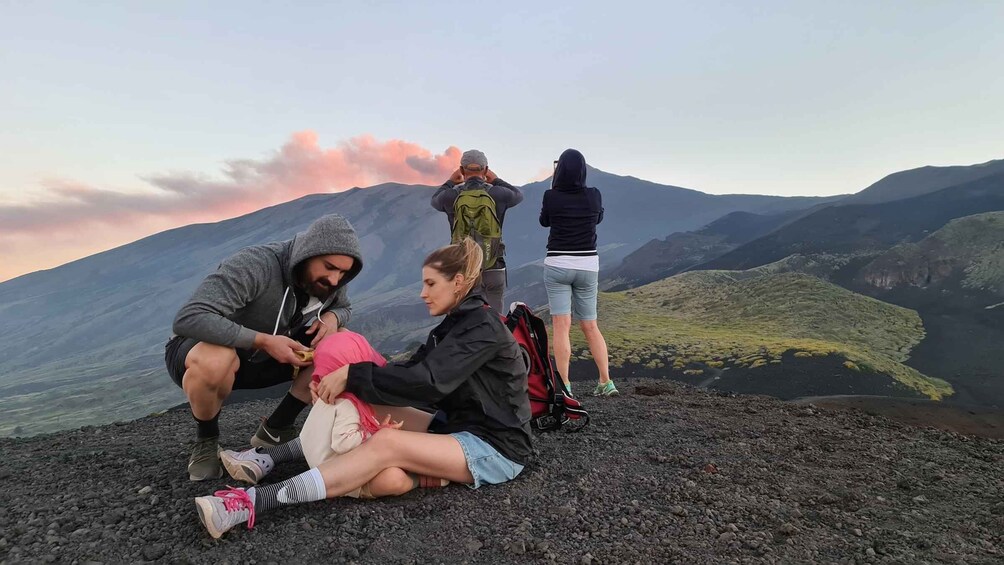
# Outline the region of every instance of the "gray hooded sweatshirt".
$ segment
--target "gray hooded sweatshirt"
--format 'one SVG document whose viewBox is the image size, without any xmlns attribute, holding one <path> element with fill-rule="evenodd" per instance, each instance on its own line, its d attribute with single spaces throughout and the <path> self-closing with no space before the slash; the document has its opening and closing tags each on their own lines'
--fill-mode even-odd
<svg viewBox="0 0 1004 565">
<path fill-rule="evenodd" d="M 317 220 L 304 232 L 297 234 L 292 240 L 244 248 L 222 262 L 216 271 L 205 278 L 188 301 L 177 313 L 173 325 L 174 334 L 210 343 L 236 348 L 251 349 L 257 332 L 282 335 L 290 329 L 290 322 L 305 303 L 297 304 L 297 295 L 304 297 L 306 293 L 296 288 L 295 271 L 299 264 L 312 257 L 333 254 L 346 255 L 354 258 L 353 268 L 345 274 L 333 292 L 323 300 L 319 313 L 330 311 L 336 314 L 340 325 L 345 325 L 352 314 L 345 285 L 357 275 L 363 266 L 359 242 L 354 230 L 348 221 L 339 215 L 327 215 Z"/>
</svg>

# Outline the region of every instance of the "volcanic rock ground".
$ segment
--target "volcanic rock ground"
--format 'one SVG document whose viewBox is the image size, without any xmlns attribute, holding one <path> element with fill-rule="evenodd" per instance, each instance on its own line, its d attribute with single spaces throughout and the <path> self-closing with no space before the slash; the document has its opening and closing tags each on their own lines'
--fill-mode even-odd
<svg viewBox="0 0 1004 565">
<path fill-rule="evenodd" d="M 772 398 L 721 394 L 668 381 L 622 381 L 622 397 L 585 400 L 594 420 L 584 432 L 537 435 L 537 460 L 516 482 L 475 491 L 456 485 L 373 502 L 342 499 L 298 506 L 259 516 L 255 530 L 235 529 L 215 542 L 199 523 L 192 499 L 224 486 L 228 480 L 191 483 L 184 472 L 193 429 L 190 415 L 181 409 L 135 421 L 29 438 L 0 440 L 0 562 L 118 562 L 218 563 L 320 562 L 397 563 L 901 563 L 1003 563 L 1004 554 L 1004 442 L 909 426 L 869 414 L 785 403 Z M 225 446 L 241 448 L 275 401 L 258 401 L 228 406 L 221 417 Z M 304 470 L 303 463 L 282 467 L 276 479 Z"/>
</svg>

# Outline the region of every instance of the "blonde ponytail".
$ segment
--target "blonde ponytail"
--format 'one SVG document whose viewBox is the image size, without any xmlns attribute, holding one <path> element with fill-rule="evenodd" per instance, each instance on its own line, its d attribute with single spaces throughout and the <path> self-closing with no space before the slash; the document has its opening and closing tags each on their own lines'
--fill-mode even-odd
<svg viewBox="0 0 1004 565">
<path fill-rule="evenodd" d="M 480 246 L 470 237 L 466 237 L 463 241 L 437 249 L 426 257 L 423 266 L 428 266 L 435 269 L 446 278 L 451 280 L 458 274 L 463 275 L 465 282 L 464 290 L 461 297 L 465 296 L 474 288 L 480 285 L 484 254 Z"/>
</svg>

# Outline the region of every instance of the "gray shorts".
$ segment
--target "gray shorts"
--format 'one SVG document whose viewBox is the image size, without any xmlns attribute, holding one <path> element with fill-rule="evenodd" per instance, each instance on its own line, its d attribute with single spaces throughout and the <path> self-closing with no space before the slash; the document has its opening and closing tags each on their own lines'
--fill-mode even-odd
<svg viewBox="0 0 1004 565">
<path fill-rule="evenodd" d="M 597 304 L 598 272 L 563 268 L 545 265 L 544 270 L 544 279 L 551 315 L 565 315 L 572 314 L 577 320 L 597 320 Z"/>
<path fill-rule="evenodd" d="M 283 364 L 266 355 L 256 362 L 251 362 L 253 351 L 241 349 L 236 349 L 240 365 L 234 380 L 233 389 L 255 389 L 266 388 L 281 383 L 292 383 L 293 375 L 293 365 Z M 167 343 L 165 347 L 165 361 L 168 372 L 172 380 L 178 387 L 182 387 L 183 379 L 186 369 L 186 360 L 189 353 L 199 342 L 195 339 L 178 336 L 174 336 Z"/>
</svg>

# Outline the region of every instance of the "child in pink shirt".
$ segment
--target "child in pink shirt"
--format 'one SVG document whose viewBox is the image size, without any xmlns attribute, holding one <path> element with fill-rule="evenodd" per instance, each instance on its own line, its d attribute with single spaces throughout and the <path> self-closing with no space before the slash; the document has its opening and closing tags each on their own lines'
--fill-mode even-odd
<svg viewBox="0 0 1004 565">
<path fill-rule="evenodd" d="M 344 392 L 331 405 L 319 399 L 315 401 L 300 433 L 303 455 L 310 467 L 317 467 L 327 459 L 349 451 L 380 429 L 381 425 L 371 406 L 350 393 Z M 371 362 L 381 367 L 386 366 L 386 360 L 359 334 L 349 331 L 339 331 L 321 340 L 314 352 L 314 365 L 313 380 L 316 384 L 325 376 L 347 364 Z"/>
<path fill-rule="evenodd" d="M 255 484 L 271 471 L 277 463 L 304 458 L 310 467 L 315 468 L 325 461 L 354 449 L 385 425 L 377 419 L 372 406 L 350 393 L 344 392 L 331 404 L 319 399 L 315 401 L 298 438 L 284 444 L 268 448 L 254 448 L 239 452 L 227 450 L 220 452 L 221 462 L 233 478 Z M 317 382 L 344 365 L 356 363 L 371 362 L 383 368 L 387 361 L 359 334 L 344 329 L 325 337 L 313 352 L 313 381 Z M 372 498 L 362 487 L 344 496 Z M 446 485 L 446 480 L 436 486 Z"/>
</svg>

